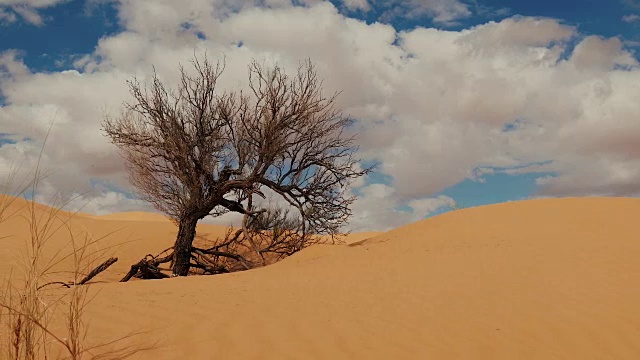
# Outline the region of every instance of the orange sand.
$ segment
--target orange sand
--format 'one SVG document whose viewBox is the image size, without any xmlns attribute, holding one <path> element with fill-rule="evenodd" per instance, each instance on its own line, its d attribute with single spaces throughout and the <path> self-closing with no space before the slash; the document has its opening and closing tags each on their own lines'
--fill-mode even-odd
<svg viewBox="0 0 640 360">
<path fill-rule="evenodd" d="M 87 309 L 90 343 L 110 340 L 135 331 L 148 331 L 125 342 L 140 347 L 155 343 L 156 348 L 133 357 L 141 359 L 574 359 L 640 359 L 640 223 L 635 218 L 640 212 L 640 199 L 618 198 L 567 198 L 514 202 L 455 211 L 380 234 L 352 235 L 351 245 L 316 245 L 269 267 L 227 275 L 118 283 L 91 284 L 91 294 L 97 294 Z M 108 282 L 118 279 L 133 261 L 170 245 L 176 232 L 172 223 L 113 217 L 109 220 L 77 216 L 72 226 L 85 228 L 97 236 L 120 230 L 105 240 L 107 245 L 128 239 L 138 239 L 111 251 L 122 260 L 95 280 Z M 0 226 L 14 233 L 0 252 L 0 275 L 7 272 L 8 249 L 18 249 L 17 240 L 28 232 L 17 218 Z M 211 237 L 224 231 L 223 226 L 203 225 L 197 231 Z M 64 233 L 50 242 L 63 244 Z"/>
<path fill-rule="evenodd" d="M 102 220 L 132 221 L 170 221 L 170 219 L 163 215 L 155 213 L 137 212 L 124 212 L 122 213 L 111 214 L 94 217 L 94 218 Z"/>
</svg>

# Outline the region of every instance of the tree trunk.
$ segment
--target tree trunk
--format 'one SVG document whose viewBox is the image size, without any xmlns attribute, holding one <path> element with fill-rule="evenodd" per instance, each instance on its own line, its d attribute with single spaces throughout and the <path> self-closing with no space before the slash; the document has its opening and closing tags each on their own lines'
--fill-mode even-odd
<svg viewBox="0 0 640 360">
<path fill-rule="evenodd" d="M 196 233 L 196 227 L 198 220 L 196 216 L 184 219 L 180 219 L 178 235 L 174 247 L 174 253 L 173 276 L 187 276 L 190 269 L 190 264 L 192 244 Z"/>
</svg>

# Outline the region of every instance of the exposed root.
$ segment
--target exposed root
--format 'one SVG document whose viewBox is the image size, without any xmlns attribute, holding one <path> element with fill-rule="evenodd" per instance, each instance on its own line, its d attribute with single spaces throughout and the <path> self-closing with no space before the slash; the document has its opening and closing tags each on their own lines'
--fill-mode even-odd
<svg viewBox="0 0 640 360">
<path fill-rule="evenodd" d="M 173 251 L 167 255 L 163 257 L 159 255 L 155 256 L 148 254 L 142 259 L 139 262 L 132 265 L 129 272 L 119 281 L 122 282 L 127 282 L 133 277 L 143 279 L 159 279 L 170 277 L 162 272 L 158 265 L 172 261 L 173 257 Z M 159 254 L 165 253 L 173 248 L 168 248 Z"/>
</svg>

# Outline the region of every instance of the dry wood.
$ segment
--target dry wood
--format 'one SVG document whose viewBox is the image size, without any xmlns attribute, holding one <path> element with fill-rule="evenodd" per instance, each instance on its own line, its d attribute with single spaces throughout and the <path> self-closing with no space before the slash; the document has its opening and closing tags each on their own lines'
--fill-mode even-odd
<svg viewBox="0 0 640 360">
<path fill-rule="evenodd" d="M 129 271 L 119 282 L 127 282 L 133 277 L 144 279 L 159 279 L 170 277 L 162 272 L 158 265 L 164 263 L 171 262 L 173 258 L 173 254 L 172 252 L 162 258 L 160 255 L 155 256 L 148 254 L 138 262 L 132 265 Z M 172 248 L 168 248 L 159 254 L 165 253 Z"/>
<path fill-rule="evenodd" d="M 116 262 L 118 261 L 118 258 L 111 257 L 99 265 L 95 268 L 93 270 L 77 283 L 73 281 L 67 282 L 56 281 L 47 283 L 42 285 L 38 287 L 38 291 L 39 290 L 47 286 L 52 285 L 58 284 L 68 288 L 72 286 L 79 285 L 83 285 L 85 284 L 99 274 L 107 269 Z"/>
</svg>

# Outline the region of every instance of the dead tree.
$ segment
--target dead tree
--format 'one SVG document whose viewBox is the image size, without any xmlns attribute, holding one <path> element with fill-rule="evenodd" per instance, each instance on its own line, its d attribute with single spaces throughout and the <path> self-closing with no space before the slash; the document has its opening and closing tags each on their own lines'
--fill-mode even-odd
<svg viewBox="0 0 640 360">
<path fill-rule="evenodd" d="M 230 270 L 202 259 L 202 255 L 227 258 L 242 264 L 238 252 L 193 248 L 197 222 L 208 215 L 217 216 L 230 211 L 245 214 L 245 226 L 265 220 L 256 216 L 267 211 L 251 204 L 255 196 L 263 197 L 266 188 L 284 200 L 295 212 L 298 219 L 297 227 L 288 230 L 308 239 L 311 234 L 335 235 L 351 215 L 350 206 L 354 200 L 345 189 L 353 180 L 369 172 L 372 168 L 361 168 L 355 154 L 354 138 L 345 131 L 354 121 L 333 107 L 337 94 L 327 98 L 322 95 L 322 82 L 318 81 L 313 64 L 308 60 L 299 66 L 296 76 L 290 78 L 278 64 L 268 69 L 254 61 L 249 66 L 249 91 L 215 93 L 216 83 L 225 66 L 212 66 L 205 55 L 203 59 L 193 58 L 195 76 L 190 76 L 181 65 L 181 82 L 175 91 L 169 91 L 155 73 L 150 84 L 143 86 L 135 79 L 127 82 L 135 102 L 126 104 L 119 118 L 105 118 L 104 131 L 111 141 L 119 147 L 128 167 L 130 179 L 141 197 L 172 218 L 178 227 L 178 235 L 173 249 L 172 266 L 174 276 L 186 276 L 192 266 L 210 272 L 222 272 Z M 291 252 L 297 249 L 282 250 L 274 244 L 266 249 L 254 247 L 254 252 Z M 247 241 L 251 238 L 246 226 L 242 237 Z"/>
</svg>

